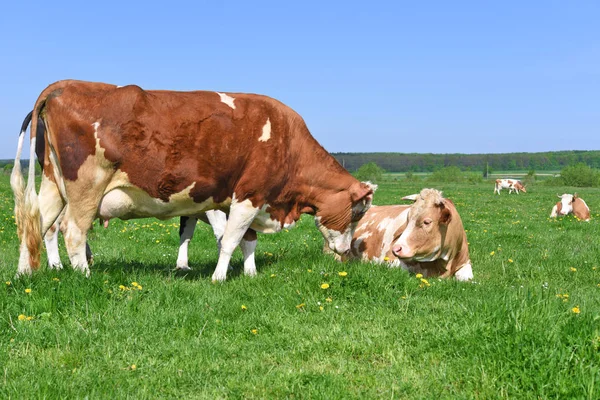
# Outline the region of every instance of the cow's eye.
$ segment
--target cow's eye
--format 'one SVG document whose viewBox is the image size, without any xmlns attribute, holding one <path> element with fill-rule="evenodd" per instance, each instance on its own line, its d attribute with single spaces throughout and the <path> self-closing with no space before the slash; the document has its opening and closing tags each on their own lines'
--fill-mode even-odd
<svg viewBox="0 0 600 400">
<path fill-rule="evenodd" d="M 427 218 L 423 220 L 423 224 L 426 225 L 426 226 L 431 224 L 432 222 L 433 221 L 429 218 Z"/>
</svg>

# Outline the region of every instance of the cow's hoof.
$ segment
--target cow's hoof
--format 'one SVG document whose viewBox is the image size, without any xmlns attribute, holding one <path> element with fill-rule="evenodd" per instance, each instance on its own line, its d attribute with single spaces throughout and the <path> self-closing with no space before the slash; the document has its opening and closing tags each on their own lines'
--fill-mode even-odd
<svg viewBox="0 0 600 400">
<path fill-rule="evenodd" d="M 177 265 L 179 266 L 176 266 L 175 270 L 179 272 L 187 272 L 192 270 L 189 266 L 185 265 L 180 265 L 182 266 Z"/>
</svg>

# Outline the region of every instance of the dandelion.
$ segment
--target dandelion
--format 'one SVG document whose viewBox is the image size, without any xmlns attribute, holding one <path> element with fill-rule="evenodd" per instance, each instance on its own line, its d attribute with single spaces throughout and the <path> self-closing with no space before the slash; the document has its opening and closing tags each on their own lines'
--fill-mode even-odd
<svg viewBox="0 0 600 400">
<path fill-rule="evenodd" d="M 570 271 L 572 272 L 576 272 L 578 270 L 576 268 L 572 267 L 570 267 Z"/>
<path fill-rule="evenodd" d="M 421 273 L 417 273 L 415 277 L 418 279 L 424 278 L 423 277 L 423 275 Z"/>
<path fill-rule="evenodd" d="M 156 243 L 160 243 L 160 241 L 158 240 L 156 240 Z"/>
<path fill-rule="evenodd" d="M 430 286 L 430 284 L 426 279 L 422 278 L 420 280 L 422 284 L 422 285 L 426 286 Z"/>
<path fill-rule="evenodd" d="M 142 286 L 138 283 L 136 282 L 132 282 L 131 285 L 138 290 L 142 290 Z"/>
<path fill-rule="evenodd" d="M 131 370 L 134 371 L 138 368 L 137 367 L 135 364 L 132 364 L 130 367 Z"/>
<path fill-rule="evenodd" d="M 513 263 L 513 260 L 509 258 L 508 261 L 509 263 Z"/>
<path fill-rule="evenodd" d="M 241 305 L 241 309 L 244 311 L 248 310 L 247 309 L 247 306 L 245 305 Z"/>
<path fill-rule="evenodd" d="M 25 291 L 25 293 L 30 294 L 32 291 L 32 289 L 28 288 L 26 288 Z"/>
<path fill-rule="evenodd" d="M 21 321 L 26 320 L 27 317 L 23 314 L 21 314 L 18 316 L 18 320 Z"/>
<path fill-rule="evenodd" d="M 12 285 L 11 284 L 11 281 L 7 281 L 4 283 L 8 286 Z"/>
<path fill-rule="evenodd" d="M 60 279 L 55 277 L 55 278 L 52 279 L 53 281 L 58 282 L 60 281 Z"/>
<path fill-rule="evenodd" d="M 491 251 L 490 254 L 490 256 L 493 256 L 495 253 L 495 251 Z"/>
<path fill-rule="evenodd" d="M 341 271 L 343 272 L 338 272 L 338 275 L 342 277 L 344 277 L 348 275 L 349 274 L 345 271 Z"/>
<path fill-rule="evenodd" d="M 576 306 L 572 308 L 571 311 L 576 314 L 580 314 L 581 311 L 580 310 L 579 306 Z"/>
<path fill-rule="evenodd" d="M 332 302 L 332 298 L 331 297 L 327 297 L 329 298 L 326 298 L 326 302 Z"/>
<path fill-rule="evenodd" d="M 389 257 L 385 256 L 384 258 L 384 262 L 385 260 L 386 262 L 390 260 Z"/>
<path fill-rule="evenodd" d="M 119 285 L 119 289 L 123 291 L 128 290 L 126 289 L 128 288 L 123 285 Z"/>
<path fill-rule="evenodd" d="M 401 296 L 402 301 L 403 300 L 406 300 L 407 298 L 407 296 Z"/>
<path fill-rule="evenodd" d="M 323 306 L 319 306 L 319 310 L 322 311 L 324 310 L 324 307 Z"/>
<path fill-rule="evenodd" d="M 258 331 L 257 329 L 252 329 L 250 332 L 255 335 L 257 335 Z"/>
<path fill-rule="evenodd" d="M 305 303 L 302 303 L 297 305 L 296 306 L 297 309 L 303 309 L 301 308 L 305 307 Z"/>
<path fill-rule="evenodd" d="M 312 269 L 307 269 L 307 272 L 311 273 L 312 271 Z"/>
<path fill-rule="evenodd" d="M 276 277 L 276 274 L 271 274 L 270 277 L 272 278 Z"/>
<path fill-rule="evenodd" d="M 32 316 L 28 316 L 27 315 L 26 320 L 29 321 L 33 320 L 34 317 Z"/>
<path fill-rule="evenodd" d="M 324 290 L 329 288 L 331 286 L 327 283 L 324 283 L 320 285 L 321 289 L 325 289 Z"/>
</svg>

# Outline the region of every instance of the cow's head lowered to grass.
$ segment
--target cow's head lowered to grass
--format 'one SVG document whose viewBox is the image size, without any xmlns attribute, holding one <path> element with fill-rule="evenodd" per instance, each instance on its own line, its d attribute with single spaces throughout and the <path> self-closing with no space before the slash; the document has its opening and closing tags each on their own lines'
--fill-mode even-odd
<svg viewBox="0 0 600 400">
<path fill-rule="evenodd" d="M 340 255 L 347 253 L 350 249 L 352 238 L 358 222 L 371 206 L 374 192 L 378 186 L 368 182 L 360 182 L 360 184 L 353 186 L 349 192 L 340 192 L 336 195 L 332 196 L 316 211 L 315 220 L 316 225 L 322 234 L 329 248 Z M 346 197 L 349 195 L 351 202 L 347 202 L 347 199 L 335 199 L 331 197 L 341 196 Z M 338 204 L 349 204 L 347 208 L 340 210 Z"/>
</svg>

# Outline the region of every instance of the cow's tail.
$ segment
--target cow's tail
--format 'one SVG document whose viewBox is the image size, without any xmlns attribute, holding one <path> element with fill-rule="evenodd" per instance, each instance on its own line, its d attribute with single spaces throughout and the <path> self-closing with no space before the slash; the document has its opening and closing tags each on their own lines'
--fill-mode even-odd
<svg viewBox="0 0 600 400">
<path fill-rule="evenodd" d="M 14 194 L 15 204 L 14 211 L 17 228 L 18 237 L 21 239 L 22 233 L 20 221 L 22 221 L 22 214 L 25 191 L 25 186 L 21 169 L 21 156 L 26 130 L 32 118 L 32 111 L 25 118 L 23 122 L 19 136 L 18 143 L 17 152 L 15 157 L 13 169 L 11 174 L 10 183 Z"/>
<path fill-rule="evenodd" d="M 21 257 L 19 261 L 19 273 L 30 272 L 30 269 L 36 269 L 40 266 L 41 230 L 41 225 L 39 203 L 36 191 L 35 172 L 35 158 L 36 140 L 39 112 L 40 107 L 36 107 L 24 120 L 19 137 L 17 152 L 13 169 L 11 176 L 11 186 L 14 193 L 15 201 L 15 217 L 17 225 L 17 230 L 21 243 Z M 23 176 L 21 170 L 21 155 L 24 142 L 25 131 L 31 121 L 30 150 L 30 154 L 27 183 L 25 188 Z M 29 255 L 29 259 L 23 259 L 23 246 L 26 246 Z"/>
</svg>

